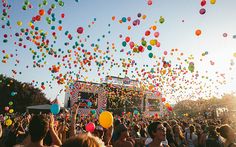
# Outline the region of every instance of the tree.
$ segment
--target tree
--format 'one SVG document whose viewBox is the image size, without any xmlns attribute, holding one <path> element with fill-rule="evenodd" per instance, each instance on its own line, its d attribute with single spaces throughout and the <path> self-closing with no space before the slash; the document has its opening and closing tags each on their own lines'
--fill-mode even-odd
<svg viewBox="0 0 236 147">
<path fill-rule="evenodd" d="M 47 99 L 46 98 L 44 93 L 39 89 L 32 86 L 31 84 L 27 83 L 22 83 L 12 78 L 6 77 L 2 75 L 0 75 L 0 113 L 2 113 L 6 112 L 4 107 L 8 107 L 14 109 L 15 112 L 25 112 L 27 106 L 33 105 L 44 104 L 50 104 L 50 101 Z M 13 104 L 10 103 L 14 102 L 13 103 Z"/>
<path fill-rule="evenodd" d="M 200 99 L 195 101 L 191 100 L 186 100 L 178 102 L 174 107 L 174 110 L 176 114 L 180 116 L 181 115 L 188 113 L 189 115 L 194 116 L 200 114 L 204 114 L 202 113 L 214 110 L 219 107 L 225 107 L 229 109 L 230 110 L 235 110 L 236 101 L 236 97 L 232 94 L 226 94 L 221 97 L 223 98 L 219 98 L 213 97 L 209 99 Z"/>
</svg>

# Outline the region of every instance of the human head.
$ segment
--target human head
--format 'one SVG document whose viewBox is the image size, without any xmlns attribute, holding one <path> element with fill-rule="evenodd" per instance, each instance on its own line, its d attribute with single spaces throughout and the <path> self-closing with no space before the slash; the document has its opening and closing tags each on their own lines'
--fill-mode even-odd
<svg viewBox="0 0 236 147">
<path fill-rule="evenodd" d="M 189 129 L 191 133 L 194 132 L 195 132 L 195 127 L 192 125 L 190 125 Z"/>
<path fill-rule="evenodd" d="M 117 134 L 117 138 L 125 138 L 129 137 L 129 135 L 128 128 L 123 124 L 121 124 L 117 126 L 116 130 Z"/>
<path fill-rule="evenodd" d="M 157 122 L 152 122 L 148 127 L 148 132 L 150 136 L 153 140 L 156 139 L 160 140 L 161 141 L 165 141 L 166 129 L 162 124 L 160 121 L 155 121 Z"/>
<path fill-rule="evenodd" d="M 228 125 L 226 124 L 224 125 L 223 125 L 219 128 L 217 128 L 217 132 L 219 132 L 222 137 L 226 139 L 230 139 L 228 138 L 236 136 L 234 134 L 234 133 L 233 129 Z"/>
<path fill-rule="evenodd" d="M 102 140 L 97 137 L 94 136 L 89 133 L 85 133 L 87 134 L 82 134 L 78 136 L 73 137 L 65 141 L 67 142 L 63 143 L 62 147 L 78 147 L 76 146 L 81 147 L 105 147 L 104 142 L 103 144 Z"/>
<path fill-rule="evenodd" d="M 34 115 L 31 120 L 29 126 L 29 132 L 31 137 L 31 141 L 34 142 L 38 142 L 43 139 L 46 135 L 48 131 L 49 127 L 49 124 L 46 118 L 47 117 L 45 117 L 41 115 Z"/>
</svg>

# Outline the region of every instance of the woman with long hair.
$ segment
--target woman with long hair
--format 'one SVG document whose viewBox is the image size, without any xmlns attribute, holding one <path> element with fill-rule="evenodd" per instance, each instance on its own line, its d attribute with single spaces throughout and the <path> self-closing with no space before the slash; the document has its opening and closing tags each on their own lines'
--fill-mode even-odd
<svg viewBox="0 0 236 147">
<path fill-rule="evenodd" d="M 178 147 L 185 147 L 186 145 L 186 141 L 181 128 L 179 125 L 174 125 L 173 128 L 174 138 L 176 143 Z"/>
</svg>

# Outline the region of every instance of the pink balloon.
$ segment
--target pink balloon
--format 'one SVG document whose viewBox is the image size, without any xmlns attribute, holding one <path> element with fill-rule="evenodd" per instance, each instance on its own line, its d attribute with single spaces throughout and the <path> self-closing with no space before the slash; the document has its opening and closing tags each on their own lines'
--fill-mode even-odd
<svg viewBox="0 0 236 147">
<path fill-rule="evenodd" d="M 87 124 L 86 127 L 86 131 L 89 132 L 93 132 L 95 129 L 95 124 L 91 122 Z"/>
<path fill-rule="evenodd" d="M 148 0 L 148 5 L 152 5 L 152 0 Z"/>
<path fill-rule="evenodd" d="M 8 111 L 9 109 L 9 107 L 5 107 L 5 111 Z"/>
<path fill-rule="evenodd" d="M 164 51 L 164 55 L 167 55 L 167 51 Z"/>
<path fill-rule="evenodd" d="M 155 32 L 154 35 L 154 37 L 158 38 L 157 37 L 159 36 L 159 32 Z"/>
<path fill-rule="evenodd" d="M 134 46 L 134 42 L 131 42 L 129 43 L 131 50 Z"/>
<path fill-rule="evenodd" d="M 199 12 L 201 15 L 205 14 L 206 10 L 203 8 L 202 9 L 201 8 Z"/>
</svg>

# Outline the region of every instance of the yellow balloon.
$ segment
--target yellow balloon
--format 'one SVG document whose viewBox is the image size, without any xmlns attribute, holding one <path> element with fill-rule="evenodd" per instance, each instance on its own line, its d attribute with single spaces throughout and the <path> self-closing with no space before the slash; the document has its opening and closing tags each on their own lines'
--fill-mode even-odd
<svg viewBox="0 0 236 147">
<path fill-rule="evenodd" d="M 13 113 L 14 111 L 15 110 L 11 109 L 10 108 L 9 113 Z"/>
<path fill-rule="evenodd" d="M 5 122 L 6 125 L 9 126 L 12 124 L 12 120 L 11 119 L 7 119 Z"/>
<path fill-rule="evenodd" d="M 113 122 L 113 114 L 112 116 L 111 112 L 107 111 L 105 111 L 101 113 L 99 117 L 99 122 L 101 126 L 107 129 L 112 126 Z"/>
<path fill-rule="evenodd" d="M 19 26 L 22 26 L 22 21 L 17 21 L 17 25 Z"/>
<path fill-rule="evenodd" d="M 211 5 L 212 4 L 215 4 L 216 2 L 216 0 L 210 0 Z"/>
<path fill-rule="evenodd" d="M 150 43 L 152 46 L 156 45 L 157 41 L 156 39 L 152 39 L 151 41 L 150 39 Z"/>
</svg>

